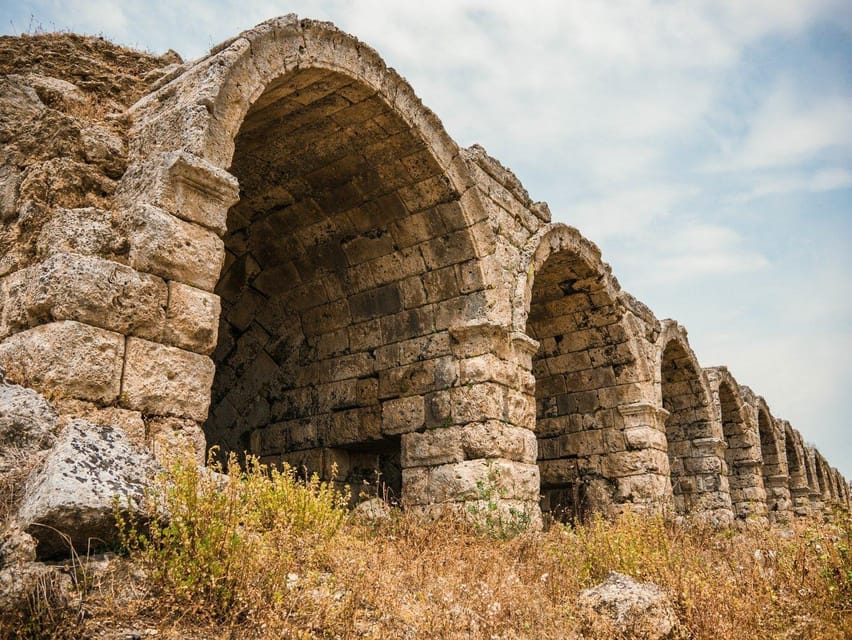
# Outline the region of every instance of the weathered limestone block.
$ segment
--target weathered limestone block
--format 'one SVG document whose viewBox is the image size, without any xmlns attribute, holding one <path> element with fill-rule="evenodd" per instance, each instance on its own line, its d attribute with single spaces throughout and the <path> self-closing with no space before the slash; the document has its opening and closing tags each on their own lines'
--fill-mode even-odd
<svg viewBox="0 0 852 640">
<path fill-rule="evenodd" d="M 389 434 L 404 434 L 417 430 L 425 424 L 425 402 L 423 396 L 417 395 L 385 401 L 382 405 L 382 432 Z"/>
<path fill-rule="evenodd" d="M 402 467 L 428 466 L 445 464 L 464 460 L 464 451 L 462 446 L 460 428 L 440 428 L 428 430 L 423 433 L 407 433 L 402 435 Z"/>
<path fill-rule="evenodd" d="M 145 414 L 170 415 L 189 418 L 199 421 L 206 420 L 215 366 L 210 358 L 174 347 L 167 346 L 135 338 L 128 338 L 122 389 L 121 405 L 126 408 L 140 411 Z"/>
<path fill-rule="evenodd" d="M 218 280 L 224 258 L 224 245 L 216 233 L 192 223 L 186 222 L 157 207 L 147 205 L 134 207 L 127 211 L 123 224 L 130 245 L 128 257 L 130 265 L 136 269 L 158 275 L 168 280 L 176 280 L 209 291 L 213 290 Z"/>
<path fill-rule="evenodd" d="M 238 186 L 236 178 L 229 173 L 193 154 L 179 151 L 156 155 L 147 163 L 133 167 L 122 183 L 122 196 L 128 201 L 144 201 L 159 207 L 184 220 L 204 226 L 223 236 L 226 231 L 226 217 L 228 210 L 238 199 Z"/>
<path fill-rule="evenodd" d="M 8 384 L 0 377 L 0 471 L 2 471 L 4 454 L 16 449 L 32 452 L 48 448 L 53 444 L 59 424 L 59 417 L 51 405 L 38 392 L 13 384 Z"/>
<path fill-rule="evenodd" d="M 451 390 L 452 404 L 451 408 L 452 414 L 452 420 L 454 424 L 463 424 L 488 420 L 505 420 L 507 416 L 506 405 L 506 387 L 495 383 L 481 383 L 469 386 L 457 387 Z"/>
<path fill-rule="evenodd" d="M 0 366 L 5 366 L 10 376 L 41 392 L 59 396 L 69 396 L 105 404 L 113 402 L 119 396 L 124 348 L 124 337 L 119 334 L 74 321 L 61 321 L 39 326 L 13 335 L 0 343 Z"/>
<path fill-rule="evenodd" d="M 162 331 L 167 297 L 166 285 L 160 278 L 135 271 L 129 267 L 97 257 L 57 253 L 38 264 L 7 276 L 3 284 L 6 294 L 0 331 L 0 337 L 47 322 L 59 320 L 73 320 L 120 333 L 156 339 Z"/>
<path fill-rule="evenodd" d="M 124 409 L 114 406 L 101 407 L 93 403 L 71 398 L 58 398 L 54 402 L 57 412 L 64 418 L 74 418 L 81 419 L 96 425 L 118 427 L 128 438 L 134 446 L 143 448 L 147 445 L 145 437 L 146 429 L 141 412 Z"/>
<path fill-rule="evenodd" d="M 652 504 L 660 508 L 671 506 L 672 501 L 671 482 L 669 474 L 652 474 L 648 473 L 622 477 L 616 480 L 616 491 L 613 496 L 616 502 L 622 503 L 647 504 Z"/>
<path fill-rule="evenodd" d="M 379 407 L 366 407 L 335 412 L 317 417 L 317 428 L 321 440 L 330 446 L 343 446 L 367 442 L 381 439 L 381 411 Z"/>
<path fill-rule="evenodd" d="M 168 305 L 165 324 L 164 340 L 172 345 L 208 356 L 216 348 L 221 304 L 217 295 L 172 280 L 168 286 Z"/>
<path fill-rule="evenodd" d="M 24 497 L 17 513 L 17 518 L 38 542 L 37 554 L 40 559 L 69 555 L 71 550 L 62 535 L 68 536 L 76 552 L 82 554 L 115 541 L 115 498 L 119 500 L 120 510 L 144 517 L 142 506 L 145 486 L 157 466 L 149 453 L 134 447 L 120 430 L 112 427 L 95 425 L 81 420 L 76 420 L 69 423 L 42 465 L 28 481 Z"/>
<path fill-rule="evenodd" d="M 37 242 L 38 255 L 44 256 L 56 253 L 72 253 L 82 255 L 98 256 L 121 262 L 125 261 L 129 247 L 128 240 L 118 227 L 116 216 L 113 212 L 90 207 L 74 209 L 59 209 L 54 212 L 40 231 Z"/>
<path fill-rule="evenodd" d="M 158 461 L 166 467 L 172 460 L 184 458 L 188 456 L 194 460 L 196 464 L 203 466 L 206 462 L 206 441 L 204 433 L 199 423 L 194 420 L 170 417 L 155 416 L 147 419 L 147 430 L 146 443 Z"/>
<path fill-rule="evenodd" d="M 486 499 L 490 496 L 510 500 L 537 501 L 539 490 L 539 474 L 537 465 L 499 459 L 478 459 L 433 466 L 408 468 L 403 468 L 403 502 L 412 505 L 422 504 L 466 501 Z"/>
<path fill-rule="evenodd" d="M 668 595 L 659 587 L 651 583 L 641 583 L 626 575 L 612 571 L 604 582 L 591 589 L 582 591 L 579 596 L 578 605 L 591 609 L 610 620 L 614 625 L 617 632 L 628 637 L 644 640 L 662 640 L 671 636 L 678 622 L 674 608 Z"/>
</svg>

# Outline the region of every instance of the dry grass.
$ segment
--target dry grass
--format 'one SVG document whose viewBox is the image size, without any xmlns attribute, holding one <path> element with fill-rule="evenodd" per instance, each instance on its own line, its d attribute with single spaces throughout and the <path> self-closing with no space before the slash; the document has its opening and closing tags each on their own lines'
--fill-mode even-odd
<svg viewBox="0 0 852 640">
<path fill-rule="evenodd" d="M 397 511 L 380 524 L 360 524 L 344 514 L 343 500 L 321 482 L 298 483 L 289 472 L 269 479 L 261 469 L 223 483 L 184 466 L 175 471 L 173 489 L 158 496 L 173 514 L 172 524 L 144 536 L 125 527 L 129 555 L 94 578 L 84 606 L 88 616 L 74 629 L 78 637 L 125 637 L 111 633 L 156 629 L 160 638 L 535 638 L 618 637 L 602 620 L 576 606 L 578 592 L 599 582 L 613 569 L 658 584 L 671 594 L 680 624 L 676 637 L 701 639 L 776 638 L 838 639 L 852 637 L 852 570 L 848 551 L 852 529 L 848 514 L 835 514 L 829 521 L 797 521 L 784 528 L 753 527 L 743 531 L 717 530 L 650 517 L 626 516 L 615 522 L 596 520 L 575 528 L 558 525 L 543 533 L 527 533 L 508 539 L 486 535 L 453 518 L 427 525 Z"/>
</svg>

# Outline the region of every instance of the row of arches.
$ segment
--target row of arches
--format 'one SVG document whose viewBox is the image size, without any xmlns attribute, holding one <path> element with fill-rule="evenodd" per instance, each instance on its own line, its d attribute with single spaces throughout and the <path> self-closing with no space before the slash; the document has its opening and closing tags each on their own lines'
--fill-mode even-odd
<svg viewBox="0 0 852 640">
<path fill-rule="evenodd" d="M 542 474 L 542 508 L 558 516 L 579 517 L 593 510 L 618 508 L 619 499 L 634 504 L 643 498 L 617 490 L 621 484 L 658 486 L 662 474 L 670 484 L 671 503 L 677 513 L 696 513 L 718 522 L 757 517 L 778 520 L 819 511 L 827 501 L 847 504 L 847 496 L 819 452 L 807 446 L 788 422 L 774 418 L 765 400 L 739 384 L 726 367 L 702 368 L 689 346 L 686 330 L 674 322 L 643 318 L 634 301 L 621 291 L 598 254 L 590 250 L 575 230 L 555 225 L 538 240 L 537 259 L 529 261 L 523 281 L 529 292 L 526 332 L 541 343 L 532 365 L 536 381 L 536 430 Z M 628 423 L 604 412 L 611 404 L 620 413 L 647 402 L 643 428 L 658 431 L 656 440 L 642 439 L 634 467 L 605 463 L 626 458 L 636 449 L 624 435 L 631 430 Z M 577 235 L 573 244 L 564 242 L 565 235 Z M 648 454 L 666 452 L 666 459 Z M 599 469 L 609 469 L 610 473 L 600 477 Z M 602 456 L 603 466 L 594 464 Z"/>
<path fill-rule="evenodd" d="M 790 425 L 774 419 L 764 403 L 723 369 L 702 369 L 689 345 L 685 329 L 671 321 L 663 321 L 621 289 L 596 246 L 571 227 L 553 223 L 526 198 L 515 178 L 457 147 L 405 82 L 369 48 L 330 26 L 289 16 L 263 24 L 191 66 L 133 107 L 132 163 L 119 194 L 130 204 L 147 204 L 208 238 L 211 249 L 190 275 L 159 245 L 130 243 L 132 267 L 216 294 L 221 303 L 218 324 L 209 412 L 204 428 L 208 444 L 237 452 L 249 450 L 270 463 L 287 462 L 358 487 L 364 483 L 424 510 L 454 508 L 497 496 L 499 504 L 534 519 L 540 508 L 559 518 L 584 518 L 589 512 L 672 507 L 680 513 L 700 513 L 714 520 L 804 512 L 825 499 L 843 501 L 845 489 L 818 453 L 806 448 Z M 128 406 L 149 413 L 180 414 L 171 401 L 182 376 L 159 391 L 157 408 Z M 218 184 L 239 181 L 239 194 L 224 198 Z M 206 358 L 206 347 L 180 346 Z M 175 152 L 189 169 L 174 170 Z"/>
</svg>

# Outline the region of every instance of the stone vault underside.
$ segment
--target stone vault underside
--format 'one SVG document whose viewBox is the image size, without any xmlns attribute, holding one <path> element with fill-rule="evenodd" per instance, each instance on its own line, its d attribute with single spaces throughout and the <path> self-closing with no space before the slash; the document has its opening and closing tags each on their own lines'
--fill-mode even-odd
<svg viewBox="0 0 852 640">
<path fill-rule="evenodd" d="M 594 245 L 571 227 L 551 222 L 546 204 L 533 202 L 515 177 L 478 147 L 459 149 L 406 83 L 373 50 L 329 25 L 286 16 L 258 26 L 191 63 L 176 66 L 130 110 L 129 162 L 109 207 L 53 210 L 35 245 L 42 247 L 33 260 L 3 274 L 0 286 L 0 365 L 30 386 L 62 396 L 61 411 L 119 425 L 163 457 L 177 450 L 253 453 L 272 465 L 284 462 L 394 499 L 425 513 L 497 507 L 504 516 L 538 523 L 541 509 L 559 518 L 582 518 L 592 511 L 675 509 L 724 523 L 736 518 L 784 519 L 822 510 L 827 503 L 849 504 L 848 483 L 787 422 L 773 417 L 764 399 L 738 383 L 725 367 L 701 368 L 677 322 L 662 320 L 621 289 Z"/>
</svg>

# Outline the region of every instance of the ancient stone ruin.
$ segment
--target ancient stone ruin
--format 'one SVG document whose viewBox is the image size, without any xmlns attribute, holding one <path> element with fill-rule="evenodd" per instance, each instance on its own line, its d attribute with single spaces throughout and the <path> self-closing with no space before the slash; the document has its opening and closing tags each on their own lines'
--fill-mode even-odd
<svg viewBox="0 0 852 640">
<path fill-rule="evenodd" d="M 330 25 L 288 16 L 260 24 L 190 63 L 160 60 L 133 106 L 104 118 L 104 126 L 80 127 L 71 143 L 28 150 L 13 134 L 1 160 L 0 361 L 9 379 L 51 397 L 61 416 L 116 426 L 159 456 L 191 449 L 201 462 L 212 445 L 224 453 L 249 451 L 268 463 L 285 462 L 355 486 L 371 482 L 412 510 L 429 514 L 495 500 L 503 513 L 538 522 L 542 510 L 556 517 L 670 508 L 725 524 L 739 518 L 783 520 L 850 503 L 848 482 L 789 423 L 772 415 L 767 402 L 722 367 L 703 368 L 690 348 L 684 327 L 661 319 L 620 287 L 597 247 L 573 227 L 553 222 L 546 204 L 532 201 L 515 176 L 478 147 L 460 149 L 400 76 L 369 47 Z M 63 111 L 81 89 L 63 79 L 20 74 L 4 76 L 0 112 L 4 131 L 70 126 Z"/>
</svg>

